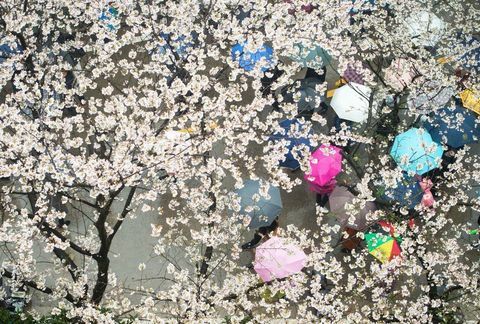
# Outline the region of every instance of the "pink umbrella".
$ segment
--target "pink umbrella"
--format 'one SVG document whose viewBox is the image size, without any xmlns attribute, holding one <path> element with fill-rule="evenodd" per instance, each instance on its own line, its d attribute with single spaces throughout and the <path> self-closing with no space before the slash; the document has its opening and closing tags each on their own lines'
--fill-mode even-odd
<svg viewBox="0 0 480 324">
<path fill-rule="evenodd" d="M 385 71 L 385 81 L 392 86 L 395 90 L 400 91 L 405 87 L 410 85 L 413 79 L 418 73 L 414 67 L 412 60 L 401 58 L 396 58 L 391 64 Z"/>
<path fill-rule="evenodd" d="M 286 243 L 284 238 L 274 236 L 256 248 L 255 255 L 254 269 L 265 283 L 274 279 L 279 279 L 284 278 L 301 271 L 306 263 L 307 256 L 300 248 L 294 245 Z"/>
<path fill-rule="evenodd" d="M 310 183 L 310 190 L 321 193 L 321 187 L 325 187 L 342 170 L 342 160 L 341 149 L 335 146 L 331 145 L 328 146 L 323 144 L 315 151 L 311 154 L 310 161 L 310 172 L 305 174 L 304 178 Z"/>
</svg>

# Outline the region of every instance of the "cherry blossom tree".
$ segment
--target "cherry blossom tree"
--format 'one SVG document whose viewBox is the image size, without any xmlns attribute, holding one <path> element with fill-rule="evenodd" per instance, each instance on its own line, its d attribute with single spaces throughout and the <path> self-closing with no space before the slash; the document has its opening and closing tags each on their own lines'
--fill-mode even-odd
<svg viewBox="0 0 480 324">
<path fill-rule="evenodd" d="M 407 175 L 389 155 L 395 136 L 430 119 L 440 108 L 454 106 L 461 90 L 479 91 L 478 62 L 468 54 L 478 49 L 478 4 L 472 1 L 394 0 L 384 1 L 182 0 L 102 1 L 3 0 L 0 5 L 0 88 L 1 270 L 14 289 L 29 287 L 33 314 L 66 312 L 67 317 L 80 322 L 114 323 L 134 318 L 151 322 L 190 321 L 266 322 L 283 317 L 309 322 L 343 321 L 451 322 L 479 318 L 479 253 L 466 242 L 464 233 L 473 226 L 466 217 L 472 211 L 480 211 L 480 202 L 473 189 L 480 180 L 477 156 L 469 145 L 451 152 L 455 161 L 430 175 L 435 201 L 430 208 L 418 203 L 413 209 L 385 197 L 384 192 L 396 186 Z M 271 142 L 270 135 L 281 130 L 278 122 L 297 117 L 303 123 L 302 133 L 314 147 L 329 143 L 343 148 L 343 170 L 336 180 L 356 197 L 346 208 L 353 219 L 367 202 L 375 202 L 377 210 L 368 214 L 367 227 L 356 235 L 360 238 L 381 219 L 390 221 L 401 238 L 402 256 L 382 265 L 363 248 L 341 253 L 343 227 L 332 224 L 328 209 L 318 206 L 308 229 L 285 223 L 280 234 L 309 254 L 303 272 L 265 284 L 245 263 L 247 253 L 239 248 L 249 228 L 236 191 L 248 179 L 261 179 L 261 195 L 266 196 L 270 185 L 280 187 L 287 196 L 304 184 L 303 173 L 310 169 L 308 148 L 304 146 L 293 152 L 302 167 L 293 174 L 278 167 L 288 149 L 285 141 Z M 327 81 L 316 85 L 315 107 L 330 102 L 322 94 L 342 77 L 347 84 L 360 80 L 371 89 L 364 122 L 333 126 L 331 109 L 314 109 L 309 116 L 298 116 L 299 73 L 306 68 L 295 59 L 299 44 L 308 49 L 318 45 L 333 58 L 329 61 L 320 59 L 311 68 L 320 77 L 326 72 Z M 158 266 L 158 287 L 143 283 L 133 289 L 122 284 L 112 266 L 113 247 L 121 232 L 128 233 L 130 221 L 138 221 L 146 213 L 156 213 L 161 221 L 151 225 L 151 263 L 138 265 L 139 274 L 152 264 Z M 274 50 L 247 69 L 231 48 L 240 43 L 249 62 L 249 54 L 268 47 Z M 265 297 L 266 290 L 282 296 L 275 302 Z M 356 74 L 354 81 L 345 74 L 347 70 Z M 461 118 L 455 127 L 462 129 Z"/>
</svg>

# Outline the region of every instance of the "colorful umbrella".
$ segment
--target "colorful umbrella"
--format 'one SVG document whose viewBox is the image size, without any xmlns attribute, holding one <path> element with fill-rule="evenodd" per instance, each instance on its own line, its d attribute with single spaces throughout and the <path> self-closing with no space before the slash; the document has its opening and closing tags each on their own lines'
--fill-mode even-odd
<svg viewBox="0 0 480 324">
<path fill-rule="evenodd" d="M 242 68 L 246 71 L 251 71 L 255 68 L 256 64 L 264 60 L 267 66 L 263 65 L 260 70 L 264 72 L 269 69 L 269 66 L 273 65 L 273 49 L 269 46 L 264 44 L 261 48 L 258 49 L 253 52 L 250 52 L 245 49 L 246 43 L 238 43 L 231 48 L 231 54 L 232 60 L 237 61 Z"/>
<path fill-rule="evenodd" d="M 385 221 L 379 221 L 374 232 L 369 232 L 365 234 L 365 239 L 369 252 L 382 263 L 386 263 L 391 260 L 395 257 L 401 256 L 401 250 L 399 244 L 401 242 L 401 238 L 395 235 L 393 226 Z"/>
<path fill-rule="evenodd" d="M 310 184 L 310 190 L 319 192 L 319 187 L 322 187 L 328 184 L 335 176 L 341 172 L 342 168 L 342 158 L 341 149 L 332 145 L 328 146 L 323 144 L 317 150 L 313 152 L 310 158 L 310 167 L 311 171 L 306 173 L 304 177 Z"/>
<path fill-rule="evenodd" d="M 356 83 L 349 83 L 335 90 L 330 105 L 335 111 L 339 118 L 355 122 L 363 122 L 368 119 L 369 111 L 369 105 L 371 90 L 369 87 Z"/>
<path fill-rule="evenodd" d="M 425 123 L 425 127 L 431 135 L 434 141 L 440 143 L 444 143 L 454 148 L 458 148 L 466 144 L 476 143 L 480 137 L 480 128 L 477 122 L 476 115 L 472 112 L 465 109 L 458 103 L 455 107 L 456 108 L 446 107 L 435 112 L 429 123 Z"/>
<path fill-rule="evenodd" d="M 236 191 L 236 192 L 241 199 L 240 203 L 241 209 L 240 213 L 246 215 L 250 218 L 249 228 L 257 228 L 270 225 L 279 215 L 282 209 L 282 202 L 279 188 L 275 187 L 269 183 L 269 187 L 267 196 L 260 195 L 262 184 L 259 180 L 248 180 L 244 182 L 244 187 Z"/>
<path fill-rule="evenodd" d="M 338 185 L 329 196 L 329 202 L 330 212 L 338 219 L 344 229 L 346 227 L 358 230 L 362 230 L 366 225 L 366 215 L 370 212 L 376 210 L 374 202 L 367 202 L 364 207 L 360 210 L 356 212 L 353 222 L 350 222 L 351 217 L 347 214 L 346 205 L 347 203 L 351 203 L 355 196 L 344 187 Z"/>
<path fill-rule="evenodd" d="M 480 114 L 480 94 L 475 91 L 473 91 L 469 89 L 466 89 L 461 92 L 460 93 L 459 95 L 462 101 L 464 107 L 473 111 L 477 113 L 478 114 Z"/>
<path fill-rule="evenodd" d="M 441 145 L 433 141 L 431 136 L 425 129 L 411 128 L 411 129 L 396 136 L 390 154 L 402 170 L 421 175 L 440 166 L 443 150 Z"/>
<path fill-rule="evenodd" d="M 427 11 L 421 11 L 417 12 L 414 12 L 410 17 L 406 19 L 406 24 L 409 32 L 411 36 L 412 40 L 416 45 L 421 46 L 434 47 L 438 42 L 441 38 L 444 33 L 445 24 L 442 20 L 432 13 Z"/>
<path fill-rule="evenodd" d="M 274 279 L 279 279 L 287 277 L 293 274 L 298 273 L 302 270 L 306 263 L 307 257 L 301 248 L 289 243 L 283 238 L 274 236 L 256 248 L 255 254 L 254 269 L 264 282 L 268 282 Z"/>
<path fill-rule="evenodd" d="M 292 60 L 299 63 L 304 67 L 315 69 L 320 69 L 330 63 L 332 58 L 325 49 L 318 45 L 306 46 L 299 43 L 294 44 L 294 54 L 290 56 Z"/>
<path fill-rule="evenodd" d="M 415 208 L 421 201 L 423 196 L 423 191 L 418 182 L 415 178 L 404 175 L 403 179 L 397 182 L 394 187 L 388 188 L 384 188 L 380 189 L 379 196 L 389 202 L 393 203 L 397 203 L 401 206 L 411 210 Z"/>
<path fill-rule="evenodd" d="M 282 132 L 278 132 L 273 134 L 270 138 L 270 140 L 275 141 L 279 141 L 284 140 L 287 142 L 286 147 L 288 150 L 284 157 L 284 160 L 280 161 L 280 166 L 294 170 L 300 168 L 300 163 L 294 156 L 292 152 L 295 150 L 301 149 L 302 146 L 306 146 L 309 150 L 309 151 L 313 149 L 308 138 L 303 134 L 304 125 L 297 119 L 292 119 L 288 120 L 285 120 L 279 123 L 280 127 L 282 128 Z M 313 133 L 311 131 L 306 135 L 310 135 Z"/>
</svg>

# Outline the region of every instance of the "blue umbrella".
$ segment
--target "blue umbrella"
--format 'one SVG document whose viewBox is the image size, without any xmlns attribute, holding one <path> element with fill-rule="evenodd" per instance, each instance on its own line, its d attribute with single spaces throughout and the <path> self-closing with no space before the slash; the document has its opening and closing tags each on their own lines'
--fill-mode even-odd
<svg viewBox="0 0 480 324">
<path fill-rule="evenodd" d="M 467 50 L 463 54 L 458 60 L 463 67 L 468 70 L 473 70 L 478 73 L 480 72 L 480 40 L 474 37 L 469 37 L 460 43 L 465 46 Z"/>
<path fill-rule="evenodd" d="M 111 6 L 109 6 L 107 11 L 103 11 L 99 17 L 99 20 L 105 22 L 107 22 L 107 28 L 111 31 L 113 31 L 118 28 L 118 25 L 115 25 L 109 21 L 113 18 L 117 18 L 119 13 L 117 9 Z"/>
<path fill-rule="evenodd" d="M 282 202 L 279 188 L 270 185 L 268 192 L 268 199 L 260 195 L 260 181 L 256 180 L 248 180 L 244 182 L 244 187 L 236 191 L 236 192 L 241 199 L 240 203 L 241 207 L 241 214 L 249 216 L 251 220 L 249 224 L 249 228 L 257 228 L 270 225 L 279 215 L 282 209 Z M 253 197 L 256 193 L 260 196 L 258 201 L 254 201 Z M 246 211 L 246 209 L 251 206 L 254 210 Z"/>
<path fill-rule="evenodd" d="M 17 54 L 23 53 L 23 48 L 17 43 L 15 48 L 8 44 L 1 44 L 0 47 L 0 64 L 4 62 L 5 62 L 5 60 Z"/>
<path fill-rule="evenodd" d="M 402 180 L 398 181 L 395 188 L 382 188 L 381 193 L 381 198 L 389 202 L 393 203 L 397 203 L 401 206 L 412 209 L 421 202 L 423 196 L 423 192 L 417 180 L 406 175 L 405 174 Z"/>
<path fill-rule="evenodd" d="M 288 152 L 285 156 L 285 159 L 278 164 L 282 167 L 285 167 L 293 170 L 298 169 L 300 165 L 299 161 L 295 158 L 292 152 L 297 147 L 304 145 L 308 147 L 310 151 L 313 149 L 309 139 L 298 134 L 303 131 L 304 125 L 299 122 L 298 119 L 291 119 L 280 122 L 279 124 L 283 129 L 281 133 L 279 132 L 273 134 L 270 138 L 270 140 L 275 141 L 286 140 L 288 143 L 286 147 L 288 148 Z M 311 130 L 308 134 L 312 134 Z"/>
<path fill-rule="evenodd" d="M 443 152 L 442 146 L 439 144 L 433 141 L 431 136 L 425 129 L 411 128 L 411 129 L 396 136 L 390 154 L 402 170 L 415 173 L 421 175 L 431 170 L 436 168 L 440 165 Z"/>
<path fill-rule="evenodd" d="M 262 48 L 258 49 L 254 52 L 249 52 L 244 49 L 246 43 L 238 43 L 232 47 L 231 52 L 231 56 L 234 61 L 238 61 L 239 65 L 246 71 L 250 71 L 254 69 L 256 64 L 261 60 L 265 59 L 268 65 L 273 65 L 273 49 L 267 45 L 263 45 Z M 262 65 L 261 71 L 266 72 L 269 68 Z"/>
<path fill-rule="evenodd" d="M 180 58 L 185 58 L 187 54 L 187 50 L 194 45 L 192 41 L 189 41 L 185 35 L 181 35 L 177 37 L 171 37 L 171 34 L 167 33 L 160 33 L 160 37 L 169 42 L 169 45 L 166 44 L 162 46 L 159 46 L 158 50 L 160 54 L 172 53 L 176 53 Z M 192 33 L 192 40 L 195 40 L 197 36 L 196 34 Z"/>
<path fill-rule="evenodd" d="M 431 135 L 433 140 L 436 142 L 444 143 L 454 148 L 458 148 L 466 144 L 477 142 L 480 137 L 480 127 L 477 123 L 476 115 L 472 112 L 464 108 L 458 103 L 457 103 L 454 109 L 448 107 L 438 110 L 432 118 L 430 122 L 426 123 L 425 127 Z"/>
</svg>

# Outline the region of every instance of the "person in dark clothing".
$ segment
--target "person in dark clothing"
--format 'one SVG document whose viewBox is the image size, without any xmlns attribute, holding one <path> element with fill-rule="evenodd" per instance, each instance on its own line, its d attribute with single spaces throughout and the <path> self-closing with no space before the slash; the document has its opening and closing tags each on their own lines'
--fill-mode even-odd
<svg viewBox="0 0 480 324">
<path fill-rule="evenodd" d="M 266 72 L 264 76 L 261 79 L 262 86 L 261 91 L 264 97 L 271 93 L 271 86 L 284 72 L 284 71 L 275 66 L 275 67 Z M 271 73 L 272 74 L 271 78 L 266 75 L 267 73 Z"/>
<path fill-rule="evenodd" d="M 261 241 L 264 237 L 268 237 L 269 234 L 273 232 L 277 229 L 279 225 L 278 220 L 278 216 L 270 225 L 261 227 L 257 229 L 252 240 L 242 245 L 241 248 L 244 250 L 251 249 L 257 246 Z"/>
<path fill-rule="evenodd" d="M 317 73 L 314 69 L 309 68 L 308 67 L 305 75 L 305 79 L 310 78 L 314 78 L 319 80 L 321 84 L 322 83 L 325 82 L 326 78 L 326 69 L 325 65 L 322 69 L 323 73 L 321 74 Z"/>
<path fill-rule="evenodd" d="M 321 194 L 317 193 L 316 196 L 316 202 L 319 206 L 324 207 L 325 207 L 329 200 L 328 194 Z"/>
</svg>

